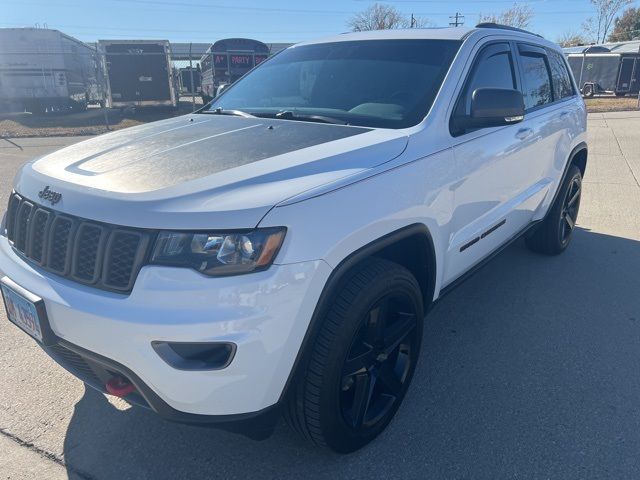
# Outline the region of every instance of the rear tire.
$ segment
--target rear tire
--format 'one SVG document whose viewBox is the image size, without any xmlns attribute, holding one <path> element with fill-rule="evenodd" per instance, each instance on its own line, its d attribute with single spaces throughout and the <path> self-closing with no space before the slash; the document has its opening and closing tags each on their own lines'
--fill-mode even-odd
<svg viewBox="0 0 640 480">
<path fill-rule="evenodd" d="M 585 84 L 583 87 L 582 93 L 585 98 L 592 98 L 595 94 L 595 89 L 593 84 Z"/>
<path fill-rule="evenodd" d="M 582 177 L 580 169 L 576 165 L 571 165 L 555 201 L 541 225 L 526 239 L 527 246 L 534 252 L 550 255 L 556 255 L 562 253 L 570 243 L 577 219 L 581 199 Z"/>
<path fill-rule="evenodd" d="M 414 276 L 402 266 L 382 259 L 371 258 L 348 273 L 331 302 L 315 337 L 310 345 L 309 360 L 289 392 L 285 417 L 290 426 L 312 442 L 340 453 L 351 453 L 369 443 L 383 431 L 393 417 L 402 401 L 410 383 L 420 351 L 424 311 L 421 290 Z"/>
</svg>

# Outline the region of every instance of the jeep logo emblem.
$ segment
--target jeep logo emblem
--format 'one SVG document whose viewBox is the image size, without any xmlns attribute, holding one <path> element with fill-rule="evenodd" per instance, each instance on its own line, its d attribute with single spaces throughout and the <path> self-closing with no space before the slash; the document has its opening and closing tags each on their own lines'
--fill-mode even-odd
<svg viewBox="0 0 640 480">
<path fill-rule="evenodd" d="M 38 197 L 45 201 L 49 201 L 53 205 L 57 204 L 62 198 L 62 194 L 51 190 L 49 186 L 46 186 L 43 190 L 39 192 Z"/>
</svg>

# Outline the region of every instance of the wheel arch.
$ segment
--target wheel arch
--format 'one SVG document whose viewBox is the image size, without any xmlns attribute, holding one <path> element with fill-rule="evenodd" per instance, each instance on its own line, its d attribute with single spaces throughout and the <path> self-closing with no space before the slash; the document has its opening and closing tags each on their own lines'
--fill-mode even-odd
<svg viewBox="0 0 640 480">
<path fill-rule="evenodd" d="M 576 146 L 570 155 L 568 165 L 575 164 L 580 170 L 583 177 L 586 171 L 588 155 L 588 148 L 586 143 L 583 142 Z"/>
<path fill-rule="evenodd" d="M 365 260 L 372 257 L 384 258 L 404 266 L 416 277 L 421 289 L 425 312 L 428 310 L 433 301 L 436 286 L 437 270 L 437 259 L 432 235 L 427 226 L 421 223 L 415 223 L 386 234 L 376 239 L 356 250 L 347 256 L 334 268 L 321 293 L 308 327 L 288 378 L 280 397 L 280 403 L 284 400 L 297 376 L 303 372 L 308 361 L 309 344 L 317 334 L 322 319 L 330 304 L 331 299 L 348 278 L 347 274 Z M 418 260 L 410 255 L 416 253 Z"/>
</svg>

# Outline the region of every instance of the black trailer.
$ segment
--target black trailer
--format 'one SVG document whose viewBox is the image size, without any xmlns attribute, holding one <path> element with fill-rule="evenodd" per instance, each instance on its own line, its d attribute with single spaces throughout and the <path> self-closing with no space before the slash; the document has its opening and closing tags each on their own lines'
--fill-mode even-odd
<svg viewBox="0 0 640 480">
<path fill-rule="evenodd" d="M 103 59 L 107 90 L 106 101 L 108 107 L 113 108 L 158 106 L 177 107 L 177 98 L 175 84 L 172 72 L 169 42 L 165 40 L 99 40 L 98 47 Z"/>
<path fill-rule="evenodd" d="M 567 55 L 569 64 L 583 96 L 590 97 L 596 94 L 608 93 L 623 96 L 629 94 L 638 95 L 640 88 L 640 53 L 613 53 L 607 47 L 598 46 L 586 49 L 584 53 L 571 53 Z"/>
<path fill-rule="evenodd" d="M 199 68 L 185 67 L 187 68 L 180 68 L 179 71 L 180 94 L 183 95 L 199 95 L 201 91 L 201 73 Z"/>
</svg>

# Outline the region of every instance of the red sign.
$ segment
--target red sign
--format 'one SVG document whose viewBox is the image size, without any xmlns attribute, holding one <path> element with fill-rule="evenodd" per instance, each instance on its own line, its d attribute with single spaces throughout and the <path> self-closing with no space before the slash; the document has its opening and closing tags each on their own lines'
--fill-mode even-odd
<svg viewBox="0 0 640 480">
<path fill-rule="evenodd" d="M 239 68 L 252 68 L 252 59 L 251 55 L 236 55 L 232 54 L 230 57 L 230 62 L 232 67 Z"/>
</svg>

